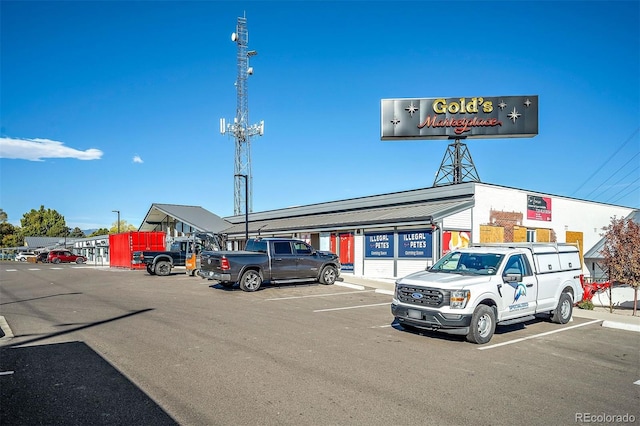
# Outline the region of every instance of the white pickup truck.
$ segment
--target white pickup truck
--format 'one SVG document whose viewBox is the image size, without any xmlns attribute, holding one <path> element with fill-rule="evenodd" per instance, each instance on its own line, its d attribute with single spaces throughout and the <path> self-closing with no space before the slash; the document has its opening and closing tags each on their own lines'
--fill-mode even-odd
<svg viewBox="0 0 640 426">
<path fill-rule="evenodd" d="M 574 304 L 582 300 L 583 292 L 580 282 L 581 262 L 578 249 L 571 244 L 541 243 L 504 243 L 479 245 L 453 251 L 447 254 L 427 270 L 411 274 L 396 281 L 395 291 L 391 306 L 391 310 L 397 321 L 405 329 L 420 329 L 435 330 L 452 334 L 465 335 L 468 341 L 479 344 L 488 343 L 493 336 L 496 325 L 508 325 L 533 319 L 535 314 L 549 314 L 553 322 L 564 324 L 570 320 Z"/>
</svg>

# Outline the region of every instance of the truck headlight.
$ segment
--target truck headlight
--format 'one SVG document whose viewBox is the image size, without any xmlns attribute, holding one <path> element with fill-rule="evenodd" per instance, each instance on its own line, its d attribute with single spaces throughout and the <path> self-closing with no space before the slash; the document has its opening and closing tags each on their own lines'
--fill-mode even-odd
<svg viewBox="0 0 640 426">
<path fill-rule="evenodd" d="M 454 309 L 462 309 L 466 307 L 466 305 L 470 298 L 470 290 L 455 290 L 451 292 L 450 303 L 450 307 Z"/>
</svg>

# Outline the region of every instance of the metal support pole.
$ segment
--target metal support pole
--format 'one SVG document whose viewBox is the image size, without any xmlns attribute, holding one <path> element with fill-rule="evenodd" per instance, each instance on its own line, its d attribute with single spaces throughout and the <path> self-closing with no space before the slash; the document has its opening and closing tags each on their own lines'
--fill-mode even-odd
<svg viewBox="0 0 640 426">
<path fill-rule="evenodd" d="M 237 174 L 234 176 L 244 178 L 245 183 L 245 245 L 248 240 L 248 235 L 249 233 L 248 228 L 249 218 L 248 220 L 249 204 L 249 199 L 246 195 L 247 193 L 248 195 L 248 175 L 244 174 Z"/>
<path fill-rule="evenodd" d="M 113 210 L 111 211 L 117 213 L 117 232 L 119 235 L 120 231 L 120 211 L 118 210 Z"/>
</svg>

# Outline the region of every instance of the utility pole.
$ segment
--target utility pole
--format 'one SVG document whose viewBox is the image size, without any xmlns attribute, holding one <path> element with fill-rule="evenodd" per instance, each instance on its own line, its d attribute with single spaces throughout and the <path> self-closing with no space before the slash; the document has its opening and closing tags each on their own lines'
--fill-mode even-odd
<svg viewBox="0 0 640 426">
<path fill-rule="evenodd" d="M 249 125 L 248 88 L 248 76 L 253 74 L 253 67 L 249 67 L 249 58 L 258 54 L 256 50 L 248 50 L 248 34 L 246 17 L 237 17 L 237 23 L 236 32 L 232 33 L 231 40 L 237 44 L 237 77 L 236 82 L 237 100 L 236 115 L 233 123 L 227 123 L 223 117 L 220 121 L 220 131 L 223 135 L 227 132 L 233 136 L 235 141 L 234 190 L 234 215 L 241 215 L 244 204 L 245 214 L 252 210 L 252 193 L 253 183 L 251 167 L 251 158 L 250 145 L 252 137 L 258 135 L 262 136 L 264 132 L 264 120 L 257 124 Z M 240 179 L 245 175 L 245 182 L 244 189 Z"/>
</svg>

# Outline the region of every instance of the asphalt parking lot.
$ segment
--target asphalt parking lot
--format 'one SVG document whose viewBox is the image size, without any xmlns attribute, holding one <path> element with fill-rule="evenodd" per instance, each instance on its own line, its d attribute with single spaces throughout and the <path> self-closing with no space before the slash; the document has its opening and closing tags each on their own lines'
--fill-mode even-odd
<svg viewBox="0 0 640 426">
<path fill-rule="evenodd" d="M 640 334 L 601 327 L 598 320 L 578 318 L 563 326 L 540 320 L 500 329 L 488 345 L 472 345 L 460 337 L 434 333 L 409 333 L 394 323 L 390 310 L 390 296 L 369 288 L 318 285 L 268 286 L 255 293 L 224 289 L 207 281 L 177 273 L 167 277 L 151 277 L 144 272 L 71 265 L 20 265 L 0 263 L 0 310 L 15 337 L 1 339 L 0 376 L 2 424 L 87 424 L 78 419 L 90 420 L 92 424 L 145 424 L 145 419 L 156 419 L 159 424 L 465 424 L 587 424 L 585 414 L 630 415 L 640 419 Z M 73 370 L 101 372 L 93 374 L 72 374 Z M 130 418 L 132 410 L 146 415 Z"/>
</svg>

